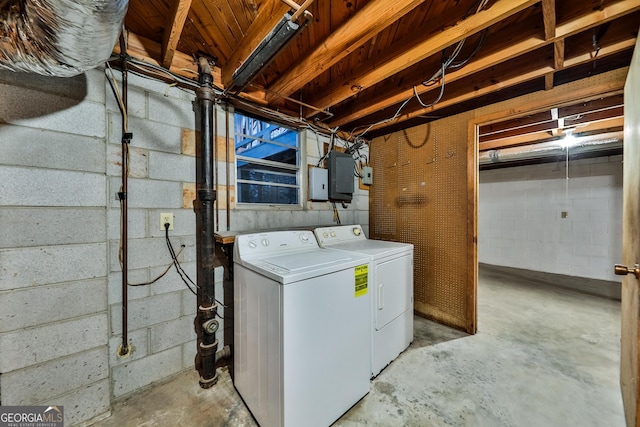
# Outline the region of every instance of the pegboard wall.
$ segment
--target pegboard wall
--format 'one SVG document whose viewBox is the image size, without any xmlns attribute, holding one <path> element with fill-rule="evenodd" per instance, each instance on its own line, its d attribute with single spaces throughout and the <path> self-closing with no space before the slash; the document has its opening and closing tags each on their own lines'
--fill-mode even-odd
<svg viewBox="0 0 640 427">
<path fill-rule="evenodd" d="M 470 284 L 467 273 L 468 241 L 468 161 L 473 158 L 468 151 L 468 121 L 471 116 L 464 115 L 419 126 L 374 139 L 370 151 L 370 163 L 377 177 L 370 189 L 370 234 L 372 238 L 412 243 L 414 247 L 414 307 L 417 314 L 465 330 L 469 324 L 468 293 L 474 292 L 475 284 Z"/>
</svg>

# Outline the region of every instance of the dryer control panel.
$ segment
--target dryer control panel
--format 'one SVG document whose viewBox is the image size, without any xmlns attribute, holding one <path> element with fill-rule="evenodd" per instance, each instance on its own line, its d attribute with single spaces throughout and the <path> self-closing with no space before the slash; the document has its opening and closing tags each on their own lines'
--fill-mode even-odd
<svg viewBox="0 0 640 427">
<path fill-rule="evenodd" d="M 329 246 L 335 244 L 367 239 L 360 225 L 345 225 L 343 226 L 315 228 L 315 235 L 321 246 Z"/>
</svg>

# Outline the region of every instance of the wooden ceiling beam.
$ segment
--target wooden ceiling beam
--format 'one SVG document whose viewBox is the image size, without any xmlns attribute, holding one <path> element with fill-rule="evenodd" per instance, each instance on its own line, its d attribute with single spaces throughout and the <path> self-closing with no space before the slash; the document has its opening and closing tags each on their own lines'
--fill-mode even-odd
<svg viewBox="0 0 640 427">
<path fill-rule="evenodd" d="M 161 65 L 165 68 L 169 69 L 172 63 L 176 50 L 191 4 L 192 0 L 173 0 L 172 9 L 168 17 L 168 21 L 163 34 L 163 38 L 161 46 Z"/>
<path fill-rule="evenodd" d="M 609 109 L 621 107 L 624 105 L 624 99 L 623 95 L 614 95 L 590 101 L 591 102 L 584 102 L 559 108 L 558 110 L 559 117 L 564 117 L 562 118 L 573 116 L 580 114 L 587 114 Z"/>
<path fill-rule="evenodd" d="M 541 132 L 512 136 L 499 139 L 490 140 L 478 143 L 479 151 L 526 145 L 537 142 L 541 142 L 545 141 L 558 139 L 562 134 L 561 132 L 553 133 L 541 131 Z M 598 134 L 615 130 L 621 130 L 623 127 L 623 117 L 616 117 L 596 122 L 592 122 L 585 126 L 576 128 L 574 135 L 579 136 L 582 134 Z"/>
<path fill-rule="evenodd" d="M 533 134 L 543 132 L 549 133 L 558 128 L 559 126 L 557 120 L 551 120 L 549 121 L 519 128 L 507 130 L 503 132 L 498 133 L 489 135 L 481 135 L 479 138 L 480 144 L 489 141 L 510 138 L 515 136 Z"/>
<path fill-rule="evenodd" d="M 540 68 L 532 70 L 527 73 L 522 73 L 521 75 L 493 84 L 484 87 L 475 91 L 471 91 L 446 99 L 439 103 L 433 106 L 416 110 L 399 116 L 393 121 L 372 126 L 369 130 L 376 130 L 427 114 L 431 114 L 438 110 L 485 95 L 495 92 L 499 90 L 535 79 L 544 77 L 544 75 L 553 71 L 553 67 L 545 66 Z M 595 87 L 596 93 L 599 90 L 601 94 L 609 92 Z M 579 96 L 577 93 L 575 99 L 583 99 L 588 96 Z"/>
<path fill-rule="evenodd" d="M 556 37 L 556 17 L 555 0 L 542 0 L 542 8 L 545 38 L 546 41 L 550 41 Z"/>
<path fill-rule="evenodd" d="M 127 33 L 127 54 L 131 57 L 157 66 L 161 66 L 160 61 L 161 45 L 151 40 L 131 32 Z M 169 69 L 172 73 L 197 81 L 198 73 L 198 67 L 195 61 L 189 56 L 183 53 L 176 51 L 171 65 Z M 214 83 L 219 86 L 221 85 L 221 71 L 219 67 L 213 66 L 212 71 L 214 79 Z M 120 52 L 120 48 L 118 43 L 116 43 L 113 53 L 119 56 Z M 160 76 L 163 75 L 159 70 L 147 73 Z"/>
<path fill-rule="evenodd" d="M 558 119 L 558 116 L 553 114 L 553 110 L 557 110 L 557 108 L 550 111 L 545 111 L 527 115 L 481 126 L 479 130 L 479 136 L 486 136 L 495 134 L 506 131 L 517 129 Z"/>
<path fill-rule="evenodd" d="M 542 46 L 539 38 L 532 36 L 508 46 L 503 49 L 481 57 L 476 60 L 457 70 L 446 74 L 446 82 L 447 84 L 470 76 L 483 70 L 490 68 L 508 60 L 532 51 Z M 386 98 L 378 102 L 370 103 L 347 115 L 340 115 L 330 122 L 331 127 L 340 126 L 353 121 L 359 118 L 379 111 L 392 105 L 400 103 L 414 95 L 413 87 Z M 415 88 L 420 96 L 432 89 L 421 85 Z"/>
<path fill-rule="evenodd" d="M 287 96 L 293 93 L 353 52 L 373 37 L 424 2 L 426 0 L 395 0 L 391 2 L 387 0 L 373 0 L 368 3 L 344 24 L 334 31 L 308 55 L 298 62 L 269 87 L 269 90 L 281 95 Z"/>
<path fill-rule="evenodd" d="M 637 0 L 621 0 L 608 5 L 601 9 L 596 10 L 567 22 L 563 23 L 559 23 L 556 27 L 556 37 L 560 38 L 564 38 L 613 20 L 636 11 L 640 10 L 640 2 Z"/>
<path fill-rule="evenodd" d="M 624 0 L 608 6 L 603 10 L 598 10 L 569 22 L 563 24 L 561 30 L 556 31 L 559 35 L 554 42 L 554 70 L 547 73 L 552 76 L 554 71 L 564 68 L 572 67 L 588 61 L 592 59 L 588 53 L 565 59 L 564 46 L 564 38 L 582 31 L 578 25 L 586 25 L 588 29 L 603 22 L 597 21 L 604 16 L 609 21 L 640 9 L 640 4 L 637 0 L 631 1 Z M 482 57 L 453 72 L 447 74 L 447 82 L 449 83 L 465 78 L 485 69 L 492 67 L 504 61 L 530 52 L 548 44 L 550 42 L 534 37 L 530 37 L 511 45 L 504 49 Z M 361 108 L 356 108 L 348 114 L 336 115 L 334 119 L 329 121 L 330 127 L 341 126 L 399 103 L 413 96 L 413 89 L 408 89 L 377 102 L 367 104 Z M 635 46 L 636 40 L 631 34 L 628 39 L 606 46 L 602 46 L 599 55 L 616 53 Z M 416 89 L 420 95 L 432 90 L 421 86 Z M 562 61 L 562 66 L 558 67 Z"/>
<path fill-rule="evenodd" d="M 539 2 L 539 0 L 497 0 L 489 9 L 485 9 L 450 27 L 406 49 L 387 61 L 372 67 L 365 73 L 355 78 L 335 85 L 333 89 L 327 92 L 322 96 L 309 102 L 321 109 L 326 109 L 355 95 L 352 87 L 357 87 L 358 91 L 369 88 L 376 84 L 446 48 L 465 38 L 477 33 L 494 24 Z"/>
<path fill-rule="evenodd" d="M 258 14 L 238 46 L 233 51 L 229 58 L 222 68 L 222 76 L 224 88 L 229 86 L 232 80 L 234 72 L 249 56 L 258 45 L 290 9 L 291 8 L 280 0 L 266 0 L 260 7 Z"/>
</svg>

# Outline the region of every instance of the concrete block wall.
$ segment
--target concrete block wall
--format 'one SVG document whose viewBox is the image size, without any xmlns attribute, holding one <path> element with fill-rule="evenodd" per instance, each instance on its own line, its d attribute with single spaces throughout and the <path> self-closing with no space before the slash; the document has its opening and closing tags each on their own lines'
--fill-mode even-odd
<svg viewBox="0 0 640 427">
<path fill-rule="evenodd" d="M 0 71 L 0 219 L 4 225 L 0 229 L 0 403 L 6 405 L 65 405 L 66 425 L 76 425 L 107 415 L 112 402 L 185 369 L 193 369 L 197 349 L 193 324 L 197 300 L 172 268 L 152 286 L 129 286 L 128 337 L 133 350 L 126 358 L 116 354 L 122 340 L 120 242 L 120 205 L 116 195 L 121 185 L 121 114 L 103 70 L 94 70 L 73 78 L 51 78 Z M 171 262 L 159 216 L 166 212 L 174 214 L 174 228 L 169 235 L 185 271 L 196 280 L 195 216 L 192 204 L 195 185 L 195 119 L 192 93 L 130 74 L 128 98 L 128 126 L 133 135 L 130 147 L 129 214 L 129 283 L 143 283 L 158 277 Z M 247 230 L 261 228 L 333 224 L 331 204 L 305 201 L 301 206 L 287 208 L 235 206 L 235 166 L 233 156 L 227 159 L 223 156 L 225 112 L 217 107 L 219 156 L 218 163 L 218 230 Z M 339 206 L 342 224 L 359 223 L 368 228 L 368 191 L 358 189 L 347 209 Z M 315 165 L 321 156 L 318 147 L 328 140 L 303 131 L 301 182 L 306 201 L 307 164 Z M 224 300 L 231 286 L 227 272 L 218 266 L 215 271 L 217 298 Z M 226 219 L 226 189 L 231 197 L 229 225 Z M 219 336 L 220 347 L 224 346 L 226 333 Z M 225 182 L 228 167 L 230 180 Z"/>
<path fill-rule="evenodd" d="M 478 256 L 481 263 L 580 277 L 613 281 L 621 281 L 613 274 L 613 264 L 620 262 L 622 242 L 622 155 L 569 161 L 569 180 L 566 179 L 566 162 L 550 163 L 480 171 L 478 237 Z M 566 218 L 562 218 L 562 212 L 566 212 Z"/>
<path fill-rule="evenodd" d="M 108 258 L 107 229 L 107 204 L 105 101 L 104 81 L 101 70 L 68 79 L 47 78 L 2 71 L 0 75 L 0 215 L 0 385 L 0 402 L 4 405 L 64 405 L 67 425 L 72 425 L 108 412 L 110 407 L 108 336 L 109 323 L 107 287 Z"/>
<path fill-rule="evenodd" d="M 160 213 L 171 213 L 174 217 L 174 229 L 168 233 L 184 272 L 196 282 L 195 214 L 192 208 L 183 208 L 183 185 L 195 181 L 195 158 L 188 153 L 183 153 L 183 133 L 195 130 L 194 94 L 166 84 L 130 75 L 128 97 L 128 129 L 133 135 L 130 146 L 130 175 L 128 193 L 129 217 L 129 235 L 128 258 L 130 283 L 146 283 L 159 277 L 172 263 L 164 232 L 160 225 Z M 120 241 L 120 203 L 116 196 L 121 186 L 121 157 L 122 117 L 109 83 L 104 80 L 103 85 L 106 95 L 107 148 L 106 169 L 108 190 L 107 235 L 109 250 L 108 280 L 109 286 L 109 352 L 112 398 L 117 399 L 130 394 L 141 388 L 186 369 L 193 369 L 196 350 L 196 336 L 193 324 L 197 300 L 173 267 L 152 285 L 128 287 L 128 338 L 133 351 L 125 357 L 118 357 L 118 349 L 122 344 L 122 311 L 121 268 L 119 259 Z"/>
</svg>

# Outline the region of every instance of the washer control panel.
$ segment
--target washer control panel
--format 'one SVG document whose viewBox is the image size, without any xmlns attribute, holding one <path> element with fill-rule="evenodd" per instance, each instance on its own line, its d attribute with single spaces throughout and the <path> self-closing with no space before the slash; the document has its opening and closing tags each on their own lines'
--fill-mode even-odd
<svg viewBox="0 0 640 427">
<path fill-rule="evenodd" d="M 235 237 L 234 250 L 234 257 L 238 257 L 238 259 L 246 259 L 267 255 L 271 256 L 280 253 L 289 252 L 304 248 L 306 249 L 315 247 L 317 248 L 318 244 L 314 235 L 310 230 L 296 230 L 294 231 L 279 231 L 250 234 L 242 234 Z"/>
</svg>

